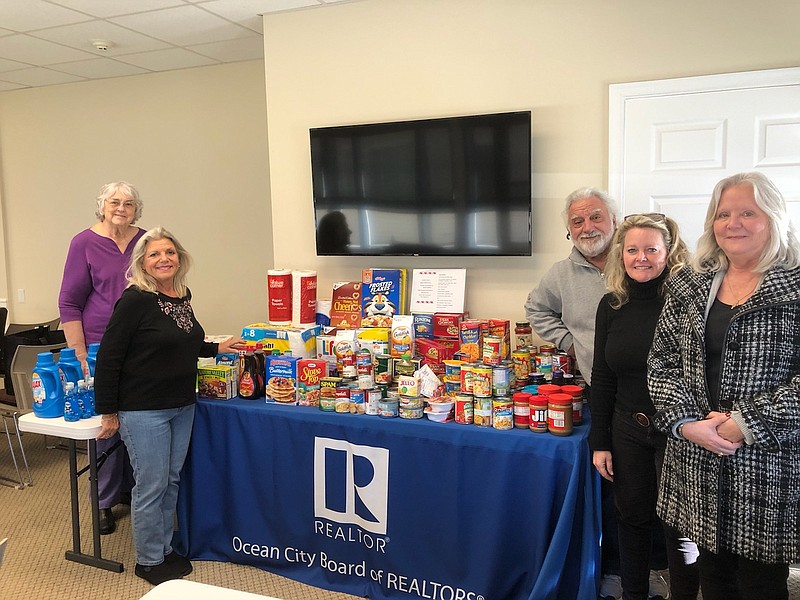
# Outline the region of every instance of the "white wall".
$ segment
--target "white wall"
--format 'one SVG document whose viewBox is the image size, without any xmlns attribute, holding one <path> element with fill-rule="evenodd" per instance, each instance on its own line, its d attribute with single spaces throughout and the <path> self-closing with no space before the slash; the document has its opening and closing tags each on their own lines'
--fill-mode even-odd
<svg viewBox="0 0 800 600">
<path fill-rule="evenodd" d="M 274 233 L 276 263 L 280 266 L 318 269 L 321 289 L 337 280 L 357 278 L 363 266 L 468 267 L 467 306 L 473 316 L 519 319 L 527 294 L 551 263 L 567 254 L 570 247 L 560 216 L 563 198 L 576 187 L 607 184 L 607 96 L 609 83 L 796 65 L 800 52 L 796 23 L 800 21 L 798 3 L 783 0 L 771 2 L 769 11 L 743 0 L 726 0 L 641 2 L 636 0 L 558 2 L 535 0 L 366 0 L 322 10 L 267 15 L 264 19 L 268 118 L 273 207 Z M 534 255 L 525 258 L 315 257 L 308 128 L 318 126 L 528 109 L 532 111 Z"/>
<path fill-rule="evenodd" d="M 8 294 L 11 320 L 21 323 L 49 319 L 57 315 L 57 299 L 66 252 L 71 236 L 94 223 L 95 199 L 103 183 L 121 179 L 137 185 L 144 202 L 144 215 L 138 224 L 146 229 L 161 224 L 174 233 L 196 261 L 189 278 L 195 312 L 208 333 L 235 333 L 244 323 L 266 318 L 265 272 L 272 264 L 272 252 L 263 61 L 252 62 L 0 93 L 0 196 L 3 218 L 3 242 L 7 264 L 7 279 L 0 280 L 0 298 Z M 16 301 L 19 288 L 25 289 L 25 304 Z"/>
<path fill-rule="evenodd" d="M 546 268 L 569 252 L 560 217 L 563 196 L 578 186 L 607 184 L 607 95 L 609 83 L 796 66 L 800 55 L 800 4 L 792 0 L 771 0 L 769 11 L 747 0 L 627 0 L 558 2 L 551 0 L 366 0 L 273 15 L 265 17 L 265 62 L 260 61 L 0 93 L 0 202 L 5 263 L 0 265 L 0 298 L 8 295 L 13 320 L 30 321 L 53 317 L 68 239 L 93 222 L 93 199 L 104 182 L 127 178 L 139 187 L 145 200 L 144 227 L 162 224 L 175 232 L 197 261 L 190 279 L 196 312 L 209 333 L 233 332 L 244 323 L 266 318 L 266 270 L 273 266 L 319 270 L 321 293 L 334 281 L 356 278 L 364 266 L 468 267 L 467 307 L 475 317 L 521 318 L 524 299 Z M 308 128 L 314 126 L 500 111 L 532 110 L 534 250 L 530 258 L 317 258 L 314 247 Z M 17 288 L 26 289 L 26 303 L 15 302 Z"/>
</svg>

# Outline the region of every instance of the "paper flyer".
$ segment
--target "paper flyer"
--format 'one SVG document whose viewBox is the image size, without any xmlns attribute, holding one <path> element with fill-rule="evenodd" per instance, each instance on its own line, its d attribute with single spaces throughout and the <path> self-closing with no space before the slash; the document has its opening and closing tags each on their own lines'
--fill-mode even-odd
<svg viewBox="0 0 800 600">
<path fill-rule="evenodd" d="M 431 312 L 464 313 L 466 269 L 413 269 L 410 312 Z"/>
</svg>

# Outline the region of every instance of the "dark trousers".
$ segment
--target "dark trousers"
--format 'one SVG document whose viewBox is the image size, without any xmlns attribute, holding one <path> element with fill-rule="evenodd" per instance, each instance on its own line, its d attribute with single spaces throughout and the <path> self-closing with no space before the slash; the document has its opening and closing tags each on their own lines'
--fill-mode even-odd
<svg viewBox="0 0 800 600">
<path fill-rule="evenodd" d="M 673 528 L 664 526 L 656 514 L 658 486 L 666 442 L 666 436 L 652 426 L 641 426 L 631 414 L 617 411 L 612 420 L 612 453 L 614 472 L 614 491 L 619 529 L 620 569 L 624 600 L 648 600 L 649 570 L 662 569 L 669 565 L 672 597 L 676 600 L 695 600 L 699 587 L 699 577 L 697 563 L 697 547 Z"/>
<path fill-rule="evenodd" d="M 127 450 L 123 442 L 115 451 L 111 453 L 98 471 L 98 489 L 99 509 L 112 508 L 120 502 L 121 493 L 130 494 L 134 484 L 133 471 Z M 107 451 L 113 446 L 115 442 L 121 439 L 118 432 L 110 438 L 97 440 L 96 444 L 98 456 Z"/>
<path fill-rule="evenodd" d="M 699 561 L 702 592 L 704 600 L 785 600 L 789 599 L 787 582 L 789 570 L 788 564 L 769 564 L 751 560 L 724 550 L 716 554 L 701 548 Z"/>
</svg>

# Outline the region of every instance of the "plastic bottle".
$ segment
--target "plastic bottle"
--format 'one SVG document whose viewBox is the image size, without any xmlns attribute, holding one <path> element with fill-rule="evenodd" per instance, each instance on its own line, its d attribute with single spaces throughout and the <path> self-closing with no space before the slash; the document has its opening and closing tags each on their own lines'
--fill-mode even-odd
<svg viewBox="0 0 800 600">
<path fill-rule="evenodd" d="M 254 353 L 249 351 L 239 350 L 239 368 L 240 372 L 239 379 L 239 397 L 247 399 L 257 398 L 257 384 L 255 372 L 255 360 Z"/>
<path fill-rule="evenodd" d="M 86 404 L 91 416 L 96 415 L 95 406 L 94 383 L 94 377 L 90 376 L 86 383 L 87 387 L 86 394 Z"/>
<path fill-rule="evenodd" d="M 74 422 L 80 420 L 82 413 L 79 405 L 74 382 L 68 381 L 65 386 L 64 413 L 64 420 L 68 422 Z"/>
<path fill-rule="evenodd" d="M 97 355 L 100 345 L 99 343 L 93 343 L 88 345 L 88 353 L 86 359 L 90 377 L 94 377 L 95 373 L 95 368 Z"/>
<path fill-rule="evenodd" d="M 93 411 L 89 405 L 87 384 L 84 379 L 80 379 L 78 382 L 76 398 L 81 411 L 81 418 L 85 419 L 93 416 Z"/>
<path fill-rule="evenodd" d="M 33 396 L 33 412 L 37 417 L 46 418 L 57 418 L 64 415 L 64 396 L 58 367 L 49 351 L 37 354 L 37 363 L 33 370 L 31 384 Z"/>
<path fill-rule="evenodd" d="M 411 356 L 410 354 L 406 353 L 402 355 L 400 362 L 399 360 L 396 366 L 395 371 L 398 376 L 402 375 L 406 375 L 413 376 L 416 369 L 414 363 L 410 360 Z"/>
<path fill-rule="evenodd" d="M 61 379 L 62 383 L 71 382 L 77 387 L 78 381 L 83 378 L 83 372 L 81 363 L 76 356 L 74 348 L 65 348 L 60 351 L 60 358 L 58 363 L 58 367 L 61 373 Z"/>
</svg>

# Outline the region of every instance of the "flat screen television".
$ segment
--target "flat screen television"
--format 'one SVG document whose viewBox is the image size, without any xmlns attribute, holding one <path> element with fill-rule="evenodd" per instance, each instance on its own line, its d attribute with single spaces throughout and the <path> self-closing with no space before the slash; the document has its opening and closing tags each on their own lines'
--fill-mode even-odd
<svg viewBox="0 0 800 600">
<path fill-rule="evenodd" d="M 310 130 L 310 139 L 317 256 L 365 255 L 530 256 L 531 249 L 531 111 L 521 111 L 445 118 L 314 128 Z"/>
</svg>

